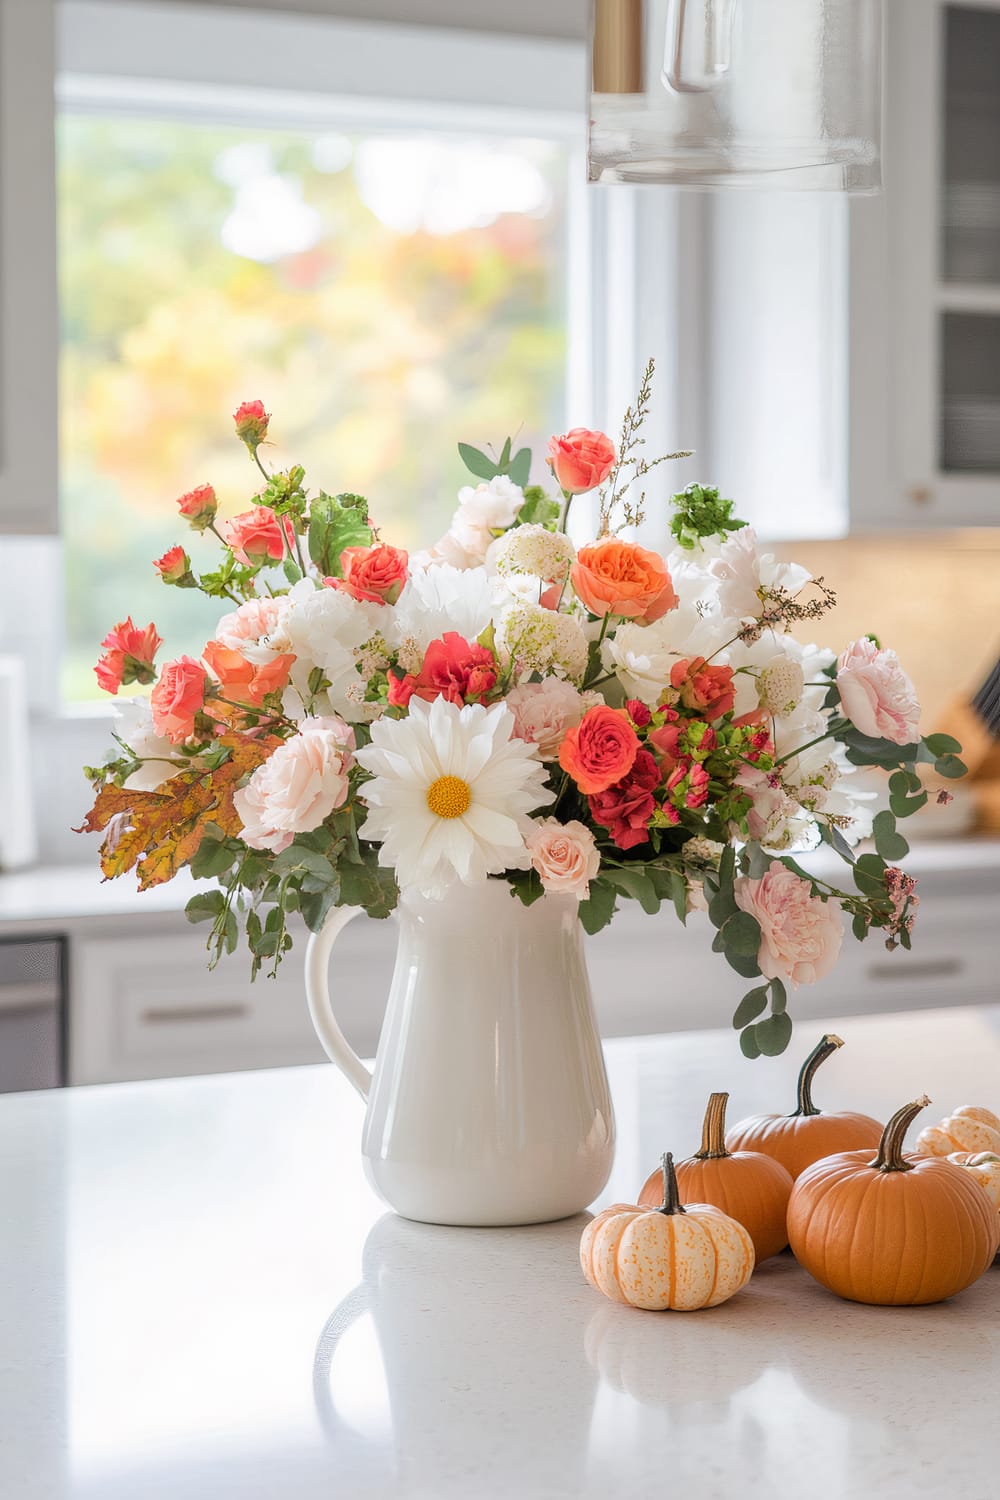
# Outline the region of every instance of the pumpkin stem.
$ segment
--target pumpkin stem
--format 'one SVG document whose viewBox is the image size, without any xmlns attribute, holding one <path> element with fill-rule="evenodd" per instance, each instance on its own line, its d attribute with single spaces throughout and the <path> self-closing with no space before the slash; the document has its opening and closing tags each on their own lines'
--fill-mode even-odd
<svg viewBox="0 0 1000 1500">
<path fill-rule="evenodd" d="M 725 1158 L 730 1155 L 725 1146 L 725 1125 L 726 1109 L 729 1096 L 727 1092 L 714 1092 L 710 1096 L 704 1118 L 701 1148 L 695 1155 L 695 1159 L 701 1160 Z"/>
<path fill-rule="evenodd" d="M 814 1075 L 821 1064 L 831 1055 L 843 1045 L 843 1040 L 834 1034 L 825 1034 L 806 1059 L 800 1071 L 797 1087 L 797 1107 L 792 1117 L 817 1115 L 821 1113 L 814 1105 L 811 1091 Z"/>
<path fill-rule="evenodd" d="M 662 1169 L 664 1181 L 664 1203 L 658 1211 L 666 1215 L 683 1214 L 685 1210 L 680 1201 L 679 1191 L 672 1153 L 666 1153 L 662 1158 Z"/>
<path fill-rule="evenodd" d="M 896 1172 L 913 1170 L 912 1164 L 906 1161 L 902 1153 L 903 1140 L 910 1125 L 920 1111 L 930 1104 L 929 1096 L 924 1096 L 900 1108 L 889 1120 L 883 1132 L 876 1158 L 869 1164 L 872 1168 L 885 1172 Z"/>
</svg>

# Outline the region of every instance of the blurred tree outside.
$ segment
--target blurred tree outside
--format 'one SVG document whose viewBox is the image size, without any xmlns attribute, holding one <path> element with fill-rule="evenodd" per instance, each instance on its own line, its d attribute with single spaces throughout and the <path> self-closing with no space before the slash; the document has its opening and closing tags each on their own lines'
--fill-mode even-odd
<svg viewBox="0 0 1000 1500">
<path fill-rule="evenodd" d="M 272 415 L 268 467 L 303 463 L 311 488 L 364 493 L 385 539 L 412 549 L 432 543 L 444 528 L 467 476 L 455 451 L 459 439 L 484 447 L 512 432 L 534 449 L 539 478 L 545 438 L 563 425 L 567 155 L 557 142 L 426 133 L 253 130 L 181 121 L 65 113 L 59 127 L 62 520 L 66 576 L 65 699 L 100 697 L 92 669 L 104 632 L 129 613 L 140 625 L 154 619 L 166 641 L 160 658 L 200 653 L 222 609 L 196 593 L 164 587 L 151 563 L 176 541 L 185 545 L 197 572 L 216 566 L 218 544 L 181 524 L 175 498 L 201 482 L 215 485 L 224 515 L 247 509 L 260 477 L 232 430 L 231 414 L 243 399 L 261 398 Z"/>
</svg>

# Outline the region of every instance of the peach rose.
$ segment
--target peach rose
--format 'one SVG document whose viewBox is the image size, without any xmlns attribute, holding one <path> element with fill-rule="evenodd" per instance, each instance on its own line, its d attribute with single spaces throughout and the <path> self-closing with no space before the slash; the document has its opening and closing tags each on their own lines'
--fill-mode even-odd
<svg viewBox="0 0 1000 1500">
<path fill-rule="evenodd" d="M 194 530 L 203 531 L 210 527 L 216 516 L 218 504 L 214 488 L 208 484 L 203 484 L 184 494 L 177 501 L 181 515 L 186 519 Z"/>
<path fill-rule="evenodd" d="M 659 555 L 636 544 L 613 537 L 607 537 L 580 550 L 570 572 L 573 589 L 591 614 L 602 617 L 608 615 L 649 623 L 659 619 L 679 604 L 670 575 L 663 560 Z"/>
<path fill-rule="evenodd" d="M 357 546 L 345 548 L 341 554 L 342 578 L 325 580 L 329 586 L 343 589 L 357 599 L 377 603 L 395 604 L 407 580 L 408 572 L 408 555 L 406 551 L 384 544 L 367 547 Z"/>
<path fill-rule="evenodd" d="M 246 566 L 259 566 L 269 561 L 280 562 L 285 555 L 285 538 L 290 548 L 294 541 L 295 531 L 291 519 L 285 516 L 283 525 L 270 507 L 261 505 L 220 524 L 219 530 L 223 540 L 230 548 L 238 562 Z"/>
<path fill-rule="evenodd" d="M 555 760 L 567 730 L 579 724 L 586 709 L 586 701 L 577 689 L 563 679 L 549 677 L 538 683 L 528 683 L 515 687 L 507 694 L 506 702 L 515 719 L 514 736 L 535 745 L 541 760 Z"/>
<path fill-rule="evenodd" d="M 875 738 L 883 738 L 899 745 L 915 743 L 919 738 L 920 707 L 913 684 L 902 668 L 894 651 L 881 649 L 868 638 L 853 642 L 838 658 L 836 679 L 844 712 L 862 734 Z"/>
<path fill-rule="evenodd" d="M 346 800 L 349 788 L 348 774 L 356 741 L 352 728 L 337 716 L 302 719 L 296 734 L 279 746 L 253 774 L 246 785 L 234 793 L 233 803 L 243 825 L 243 839 L 250 847 L 279 853 L 289 846 L 297 833 L 313 831 Z"/>
<path fill-rule="evenodd" d="M 548 446 L 547 460 L 561 488 L 568 494 L 584 493 L 601 485 L 614 467 L 616 460 L 614 444 L 608 436 L 601 432 L 578 427 L 561 436 L 551 438 Z"/>
<path fill-rule="evenodd" d="M 589 883 L 599 873 L 600 857 L 593 835 L 587 827 L 576 820 L 563 824 L 553 817 L 532 824 L 531 832 L 525 836 L 525 845 L 531 857 L 532 868 L 537 872 L 546 893 L 569 895 L 584 901 L 589 895 Z"/>
<path fill-rule="evenodd" d="M 793 988 L 818 981 L 831 972 L 838 958 L 843 937 L 843 925 L 840 909 L 835 902 L 824 902 L 812 895 L 810 885 L 776 859 L 761 879 L 742 877 L 735 882 L 734 894 L 738 906 L 757 919 L 761 929 L 761 941 L 756 960 L 763 976 L 788 981 Z"/>
<path fill-rule="evenodd" d="M 150 695 L 150 704 L 153 724 L 157 734 L 166 737 L 174 744 L 181 743 L 191 737 L 194 732 L 196 715 L 202 710 L 208 678 L 203 666 L 189 657 L 184 656 L 165 665 Z"/>
<path fill-rule="evenodd" d="M 277 655 L 264 664 L 252 663 L 239 652 L 213 640 L 207 644 L 203 653 L 203 661 L 218 682 L 221 696 L 234 701 L 259 707 L 268 694 L 281 692 L 287 684 L 291 668 L 296 659 L 294 654 Z"/>
<path fill-rule="evenodd" d="M 631 770 L 640 747 L 638 738 L 624 711 L 600 705 L 589 709 L 578 725 L 567 732 L 559 751 L 559 764 L 572 778 L 583 793 L 588 795 L 602 792 L 621 781 Z"/>
</svg>

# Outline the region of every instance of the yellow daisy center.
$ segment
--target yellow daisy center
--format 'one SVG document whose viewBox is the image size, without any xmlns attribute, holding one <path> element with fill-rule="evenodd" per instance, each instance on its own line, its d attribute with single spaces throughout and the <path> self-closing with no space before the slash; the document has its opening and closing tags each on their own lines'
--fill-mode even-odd
<svg viewBox="0 0 1000 1500">
<path fill-rule="evenodd" d="M 471 803 L 471 789 L 463 779 L 450 775 L 439 778 L 428 787 L 426 794 L 427 805 L 432 813 L 441 818 L 450 819 L 461 817 L 468 809 Z"/>
</svg>

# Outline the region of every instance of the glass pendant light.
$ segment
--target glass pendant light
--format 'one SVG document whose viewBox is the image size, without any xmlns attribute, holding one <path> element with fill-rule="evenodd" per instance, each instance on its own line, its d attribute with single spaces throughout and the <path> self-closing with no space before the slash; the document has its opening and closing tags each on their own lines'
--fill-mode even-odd
<svg viewBox="0 0 1000 1500">
<path fill-rule="evenodd" d="M 723 186 L 734 185 L 872 193 L 880 188 L 882 0 L 592 0 L 592 81 L 588 172 L 592 181 Z"/>
</svg>

